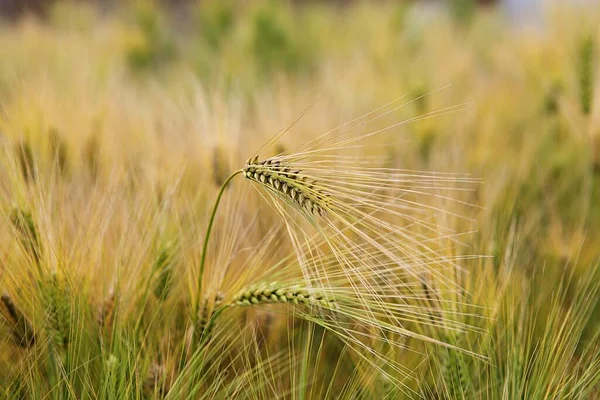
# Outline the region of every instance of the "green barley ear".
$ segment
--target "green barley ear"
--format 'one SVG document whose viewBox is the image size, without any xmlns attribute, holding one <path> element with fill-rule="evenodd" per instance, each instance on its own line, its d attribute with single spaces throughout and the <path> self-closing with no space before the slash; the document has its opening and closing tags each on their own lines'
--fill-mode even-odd
<svg viewBox="0 0 600 400">
<path fill-rule="evenodd" d="M 106 360 L 103 373 L 103 393 L 116 393 L 119 382 L 119 361 L 117 357 L 111 353 Z"/>
<path fill-rule="evenodd" d="M 209 299 L 205 298 L 202 309 L 201 314 L 198 321 L 197 330 L 202 333 L 203 338 L 208 338 L 212 332 L 212 330 L 214 327 L 214 321 L 212 318 L 216 310 L 217 310 L 221 307 L 223 300 L 223 294 L 219 291 L 215 296 L 212 308 L 209 308 L 208 300 Z"/>
<path fill-rule="evenodd" d="M 25 316 L 13 302 L 7 293 L 3 293 L 0 298 L 0 314 L 4 318 L 11 328 L 11 337 L 14 343 L 19 347 L 30 348 L 35 344 L 35 339 L 33 327 L 29 321 Z"/>
<path fill-rule="evenodd" d="M 335 307 L 335 299 L 327 297 L 314 290 L 305 288 L 299 285 L 287 285 L 273 282 L 271 283 L 261 284 L 254 286 L 247 287 L 236 294 L 229 306 L 247 306 L 263 304 L 283 303 L 312 305 L 321 306 L 327 308 Z"/>
<path fill-rule="evenodd" d="M 582 111 L 585 115 L 589 115 L 592 107 L 594 76 L 594 54 L 595 50 L 594 46 L 595 44 L 592 35 L 588 35 L 580 42 L 579 55 L 579 70 L 580 92 L 580 100 Z"/>
<path fill-rule="evenodd" d="M 188 353 L 199 345 L 206 343 L 210 339 L 215 323 L 214 318 L 221 308 L 223 300 L 223 295 L 221 292 L 217 292 L 214 298 L 214 302 L 211 308 L 208 296 L 205 296 L 202 301 L 201 306 L 196 317 L 196 321 L 193 326 L 192 326 L 187 345 L 188 349 Z"/>
<path fill-rule="evenodd" d="M 153 291 L 156 298 L 162 301 L 167 297 L 172 283 L 172 250 L 173 246 L 170 242 L 161 247 L 159 254 L 153 266 L 153 274 L 158 274 L 154 286 Z"/>
<path fill-rule="evenodd" d="M 253 159 L 249 159 L 244 167 L 243 171 L 246 178 L 255 182 L 278 194 L 291 204 L 297 207 L 301 211 L 310 214 L 325 215 L 328 207 L 328 195 L 317 187 L 317 182 L 313 181 L 302 175 L 300 170 L 294 169 L 282 163 L 277 157 L 274 157 L 261 161 L 256 157 Z"/>
<path fill-rule="evenodd" d="M 49 144 L 53 163 L 56 167 L 61 175 L 65 175 L 68 171 L 68 150 L 66 144 L 55 127 L 49 130 Z"/>
<path fill-rule="evenodd" d="M 35 163 L 34 159 L 33 152 L 30 145 L 25 139 L 15 145 L 15 151 L 20 167 L 23 178 L 26 182 L 30 182 L 35 180 L 36 176 Z"/>
<path fill-rule="evenodd" d="M 444 382 L 451 399 L 465 398 L 469 398 L 472 393 L 473 387 L 470 375 L 468 361 L 464 353 L 457 349 L 453 348 L 443 348 L 444 355 L 443 374 Z M 457 340 L 453 337 L 447 338 L 447 343 L 458 347 Z"/>
<path fill-rule="evenodd" d="M 57 274 L 53 273 L 48 280 L 44 293 L 46 309 L 47 326 L 48 332 L 55 345 L 62 347 L 66 347 L 70 341 L 71 317 L 71 310 L 69 298 L 69 291 L 58 278 Z"/>
<path fill-rule="evenodd" d="M 19 233 L 19 238 L 24 248 L 36 263 L 38 265 L 40 264 L 41 254 L 41 248 L 38 234 L 31 213 L 15 208 L 10 215 L 10 220 Z"/>
</svg>

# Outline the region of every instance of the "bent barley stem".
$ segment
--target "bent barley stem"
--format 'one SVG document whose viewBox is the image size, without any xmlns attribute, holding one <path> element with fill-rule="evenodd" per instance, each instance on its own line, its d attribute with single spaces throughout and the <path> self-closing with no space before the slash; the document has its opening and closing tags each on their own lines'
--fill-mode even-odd
<svg viewBox="0 0 600 400">
<path fill-rule="evenodd" d="M 225 189 L 231 180 L 237 175 L 244 171 L 241 169 L 232 173 L 222 184 L 214 205 L 207 228 L 205 235 L 202 253 L 201 255 L 200 268 L 198 279 L 197 288 L 197 294 L 196 303 L 194 309 L 194 318 L 196 318 L 198 313 L 200 304 L 203 275 L 205 267 L 207 248 L 215 218 L 218 207 L 223 194 Z"/>
</svg>

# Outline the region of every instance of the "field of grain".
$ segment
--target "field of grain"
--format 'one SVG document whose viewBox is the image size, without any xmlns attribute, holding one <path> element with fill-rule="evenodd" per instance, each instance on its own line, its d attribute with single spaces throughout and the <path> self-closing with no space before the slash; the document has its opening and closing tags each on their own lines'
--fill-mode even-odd
<svg viewBox="0 0 600 400">
<path fill-rule="evenodd" d="M 403 2 L 309 3 L 210 1 L 169 11 L 151 2 L 141 1 L 101 8 L 96 4 L 59 2 L 44 14 L 0 23 L 0 393 L 3 398 L 39 399 L 596 399 L 600 391 L 600 7 L 547 9 L 543 23 L 518 27 L 493 8 L 475 9 L 465 0 L 446 10 Z"/>
</svg>

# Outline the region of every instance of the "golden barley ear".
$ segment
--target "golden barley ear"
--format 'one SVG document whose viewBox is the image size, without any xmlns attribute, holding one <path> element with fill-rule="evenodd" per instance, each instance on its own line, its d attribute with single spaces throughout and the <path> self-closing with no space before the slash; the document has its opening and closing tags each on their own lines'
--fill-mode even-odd
<svg viewBox="0 0 600 400">
<path fill-rule="evenodd" d="M 249 159 L 243 169 L 244 175 L 247 179 L 251 180 L 276 193 L 298 208 L 300 210 L 308 213 L 322 216 L 326 214 L 328 200 L 328 195 L 317 187 L 317 182 L 313 181 L 302 175 L 300 170 L 292 168 L 284 164 L 276 157 L 260 161 L 256 157 L 253 159 Z"/>
<path fill-rule="evenodd" d="M 168 393 L 171 387 L 171 381 L 164 365 L 156 363 L 152 363 L 148 369 L 143 381 L 142 386 L 144 396 L 149 398 L 156 396 L 159 398 L 164 398 Z"/>
<path fill-rule="evenodd" d="M 58 170 L 59 173 L 64 176 L 68 173 L 68 149 L 66 144 L 55 127 L 49 130 L 49 143 L 52 160 L 53 163 Z"/>
<path fill-rule="evenodd" d="M 23 178 L 27 182 L 31 182 L 35 181 L 36 176 L 35 163 L 33 152 L 29 143 L 29 142 L 24 139 L 18 143 L 14 146 L 14 150 L 18 160 Z"/>
<path fill-rule="evenodd" d="M 113 288 L 111 288 L 107 297 L 103 301 L 98 311 L 97 321 L 101 328 L 110 331 L 115 317 L 115 312 L 117 301 L 115 292 Z"/>
<path fill-rule="evenodd" d="M 41 248 L 38 234 L 31 213 L 16 208 L 11 211 L 10 220 L 19 233 L 19 239 L 25 249 L 38 266 L 40 264 L 41 256 Z"/>
<path fill-rule="evenodd" d="M 30 322 L 14 303 L 7 293 L 3 293 L 0 298 L 0 313 L 9 325 L 11 329 L 11 336 L 13 343 L 20 347 L 29 348 L 35 344 L 35 337 L 33 328 Z"/>
</svg>

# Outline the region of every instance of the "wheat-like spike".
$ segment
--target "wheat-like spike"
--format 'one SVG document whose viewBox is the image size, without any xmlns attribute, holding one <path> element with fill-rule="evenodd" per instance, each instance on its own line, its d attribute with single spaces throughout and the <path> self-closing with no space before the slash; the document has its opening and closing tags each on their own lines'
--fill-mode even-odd
<svg viewBox="0 0 600 400">
<path fill-rule="evenodd" d="M 195 326 L 194 332 L 197 338 L 201 338 L 200 342 L 206 342 L 210 336 L 214 327 L 214 323 L 213 316 L 216 310 L 220 308 L 224 297 L 222 293 L 218 292 L 215 296 L 213 306 L 212 308 L 209 308 L 208 299 L 205 295 L 202 305 L 202 307 L 199 313 L 197 322 Z"/>
<path fill-rule="evenodd" d="M 148 370 L 142 384 L 143 392 L 146 397 L 151 397 L 156 394 L 160 398 L 164 398 L 168 393 L 171 386 L 167 375 L 165 366 L 157 363 L 152 363 L 148 369 Z"/>
<path fill-rule="evenodd" d="M 7 293 L 3 293 L 0 298 L 0 313 L 11 326 L 11 336 L 15 344 L 20 347 L 28 348 L 33 346 L 35 342 L 35 338 L 33 328 L 29 321 L 14 303 Z"/>
<path fill-rule="evenodd" d="M 97 318 L 99 325 L 103 328 L 109 328 L 112 324 L 114 317 L 114 312 L 116 304 L 116 296 L 114 291 L 115 290 L 111 288 L 108 295 L 104 300 L 98 312 L 98 318 Z"/>
<path fill-rule="evenodd" d="M 282 164 L 280 160 L 275 157 L 260 161 L 256 157 L 253 159 L 249 159 L 243 169 L 245 177 L 273 190 L 299 207 L 300 209 L 312 214 L 325 215 L 327 208 L 328 195 L 321 190 L 315 187 L 315 183 L 304 176 L 300 175 L 301 171 Z"/>
<path fill-rule="evenodd" d="M 159 255 L 153 266 L 153 273 L 159 274 L 153 287 L 153 291 L 156 298 L 162 301 L 166 298 L 169 292 L 172 279 L 172 251 L 171 253 L 172 244 L 170 242 L 161 248 Z"/>
<path fill-rule="evenodd" d="M 286 303 L 310 305 L 319 305 L 323 307 L 331 308 L 335 306 L 335 300 L 325 296 L 311 289 L 304 288 L 299 285 L 284 285 L 274 282 L 273 283 L 263 284 L 248 287 L 239 292 L 234 297 L 229 306 L 245 306 L 256 305 L 266 303 Z"/>
<path fill-rule="evenodd" d="M 12 223 L 19 232 L 20 236 L 19 238 L 24 248 L 28 251 L 35 262 L 39 265 L 41 256 L 41 249 L 38 234 L 31 213 L 15 208 L 11 213 L 10 218 Z"/>
<path fill-rule="evenodd" d="M 67 146 L 56 128 L 52 128 L 49 132 L 50 140 L 50 148 L 51 154 L 53 161 L 58 169 L 58 173 L 64 174 L 68 172 L 68 151 Z"/>
<path fill-rule="evenodd" d="M 57 345 L 66 346 L 70 340 L 70 306 L 68 302 L 66 290 L 62 288 L 55 272 L 50 278 L 48 284 L 45 295 L 46 299 L 48 329 L 52 338 Z"/>
<path fill-rule="evenodd" d="M 26 182 L 34 181 L 36 177 L 35 165 L 33 153 L 28 141 L 24 140 L 15 145 L 15 150 L 19 163 L 23 177 Z"/>
</svg>

